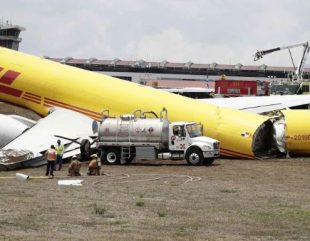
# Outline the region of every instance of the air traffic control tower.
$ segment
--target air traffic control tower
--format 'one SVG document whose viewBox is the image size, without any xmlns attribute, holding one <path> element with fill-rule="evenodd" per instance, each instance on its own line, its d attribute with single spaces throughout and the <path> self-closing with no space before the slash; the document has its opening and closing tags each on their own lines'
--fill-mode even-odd
<svg viewBox="0 0 310 241">
<path fill-rule="evenodd" d="M 25 28 L 17 25 L 12 25 L 7 21 L 4 23 L 0 23 L 0 46 L 3 47 L 9 48 L 14 50 L 18 50 L 19 46 L 19 44 L 22 40 L 19 36 L 20 32 L 26 30 Z"/>
</svg>

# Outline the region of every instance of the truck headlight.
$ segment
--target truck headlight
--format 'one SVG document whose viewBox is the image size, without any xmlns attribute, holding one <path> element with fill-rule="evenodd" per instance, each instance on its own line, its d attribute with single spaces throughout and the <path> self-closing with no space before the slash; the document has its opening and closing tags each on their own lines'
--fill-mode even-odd
<svg viewBox="0 0 310 241">
<path fill-rule="evenodd" d="M 207 145 L 203 145 L 203 150 L 211 150 L 212 148 L 211 147 Z"/>
</svg>

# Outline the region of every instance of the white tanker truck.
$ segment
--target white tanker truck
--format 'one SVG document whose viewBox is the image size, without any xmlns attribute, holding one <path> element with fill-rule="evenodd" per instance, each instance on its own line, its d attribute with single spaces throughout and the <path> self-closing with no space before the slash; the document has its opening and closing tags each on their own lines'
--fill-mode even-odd
<svg viewBox="0 0 310 241">
<path fill-rule="evenodd" d="M 190 165 L 212 164 L 215 158 L 219 156 L 219 141 L 208 137 L 202 136 L 201 126 L 194 122 L 179 122 L 169 123 L 167 116 L 167 112 L 164 108 L 160 113 L 160 118 L 153 112 L 147 112 L 135 111 L 133 115 L 124 115 L 117 118 L 109 117 L 109 110 L 103 111 L 103 117 L 99 125 L 94 129 L 98 132 L 98 136 L 96 145 L 101 154 L 100 154 L 101 163 L 114 164 L 129 164 L 134 159 L 154 160 L 155 159 L 186 159 Z"/>
</svg>

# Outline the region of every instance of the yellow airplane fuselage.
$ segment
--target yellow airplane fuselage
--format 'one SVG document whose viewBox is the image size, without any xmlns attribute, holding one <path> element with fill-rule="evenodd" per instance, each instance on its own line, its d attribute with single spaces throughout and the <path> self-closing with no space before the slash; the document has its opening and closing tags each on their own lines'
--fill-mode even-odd
<svg viewBox="0 0 310 241">
<path fill-rule="evenodd" d="M 118 115 L 126 113 L 132 113 L 135 109 L 150 110 L 159 113 L 164 106 L 168 111 L 168 117 L 170 121 L 195 121 L 204 125 L 204 134 L 220 141 L 222 155 L 235 157 L 252 158 L 256 156 L 256 140 L 262 138 L 272 138 L 272 133 L 261 135 L 261 131 L 266 125 L 270 125 L 268 118 L 263 116 L 227 108 L 223 108 L 184 97 L 151 88 L 97 73 L 76 68 L 4 48 L 0 48 L 0 99 L 4 101 L 27 107 L 44 116 L 48 114 L 49 108 L 56 106 L 66 108 L 80 112 L 93 118 L 99 120 L 103 109 L 109 109 L 111 115 Z M 267 143 L 264 148 L 269 148 Z M 261 145 L 265 141 L 259 141 Z"/>
<path fill-rule="evenodd" d="M 301 155 L 310 155 L 310 110 L 283 110 L 282 112 L 285 118 L 286 125 L 285 132 L 286 146 L 289 153 Z"/>
</svg>

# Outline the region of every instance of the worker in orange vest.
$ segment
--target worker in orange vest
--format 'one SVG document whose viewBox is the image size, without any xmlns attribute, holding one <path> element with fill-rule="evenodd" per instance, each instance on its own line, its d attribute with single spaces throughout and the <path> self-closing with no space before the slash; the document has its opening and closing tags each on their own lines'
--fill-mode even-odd
<svg viewBox="0 0 310 241">
<path fill-rule="evenodd" d="M 57 153 L 55 149 L 55 146 L 53 145 L 51 145 L 50 149 L 47 150 L 45 154 L 45 157 L 47 161 L 46 176 L 48 176 L 52 178 L 53 178 L 54 174 L 53 176 L 54 166 L 56 161 Z"/>
</svg>

